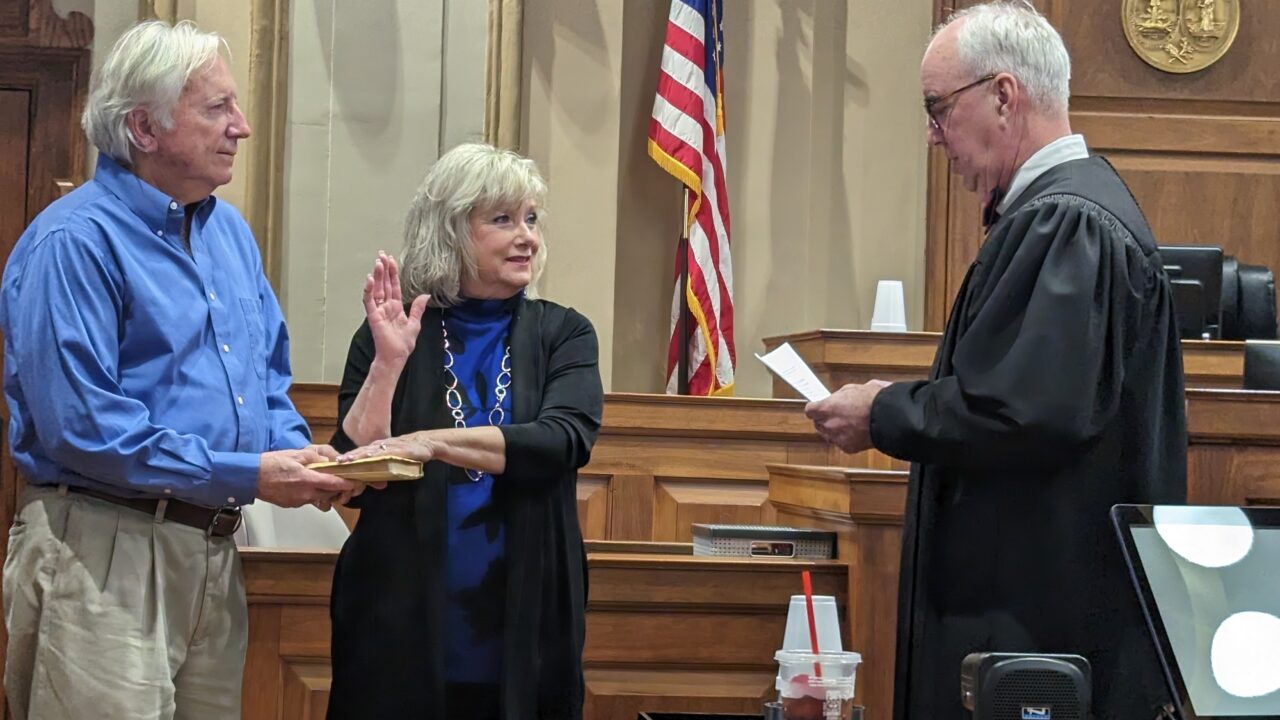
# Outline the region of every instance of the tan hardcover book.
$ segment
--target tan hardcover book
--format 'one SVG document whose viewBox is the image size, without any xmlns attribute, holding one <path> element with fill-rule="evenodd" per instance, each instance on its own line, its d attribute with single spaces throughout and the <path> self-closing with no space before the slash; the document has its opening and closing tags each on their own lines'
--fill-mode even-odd
<svg viewBox="0 0 1280 720">
<path fill-rule="evenodd" d="M 375 456 L 343 463 L 333 462 L 314 463 L 306 467 L 319 472 L 336 475 L 348 480 L 363 482 L 378 482 L 408 480 L 415 480 L 423 476 L 422 462 L 395 456 Z"/>
</svg>

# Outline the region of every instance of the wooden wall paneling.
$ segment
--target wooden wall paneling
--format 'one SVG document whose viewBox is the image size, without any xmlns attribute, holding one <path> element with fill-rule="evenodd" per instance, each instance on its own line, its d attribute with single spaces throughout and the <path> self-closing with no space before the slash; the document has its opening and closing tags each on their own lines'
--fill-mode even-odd
<svg viewBox="0 0 1280 720">
<path fill-rule="evenodd" d="M 774 652 L 781 643 L 790 595 L 800 592 L 799 571 L 812 571 L 816 593 L 836 596 L 839 608 L 847 605 L 847 565 L 830 561 L 807 562 L 693 557 L 687 544 L 675 555 L 643 552 L 663 547 L 622 543 L 601 543 L 617 551 L 588 551 L 592 590 L 587 613 L 587 646 L 583 656 L 587 687 L 586 717 L 595 720 L 634 720 L 640 710 L 704 710 L 708 712 L 759 712 L 761 702 L 773 694 Z M 247 718 L 322 718 L 330 687 L 328 599 L 336 553 L 327 551 L 309 553 L 247 548 L 242 555 L 250 607 L 250 642 L 245 674 L 243 716 Z"/>
<path fill-rule="evenodd" d="M 326 594 L 325 603 L 297 604 L 289 606 L 282 614 L 280 621 L 280 647 L 283 654 L 296 658 L 328 658 L 330 653 L 329 617 Z"/>
<path fill-rule="evenodd" d="M 815 593 L 834 595 L 842 608 L 846 602 L 847 566 L 832 562 L 760 561 L 597 552 L 589 554 L 592 588 L 588 612 L 587 648 L 583 655 L 587 689 L 584 717 L 600 720 L 633 720 L 641 710 L 722 713 L 759 713 L 762 702 L 776 696 L 773 654 L 781 644 L 789 597 L 800 592 L 799 571 L 808 568 L 814 575 Z"/>
<path fill-rule="evenodd" d="M 1265 446 L 1244 448 L 1231 445 L 1196 444 L 1191 447 L 1188 459 L 1189 503 L 1212 505 L 1278 505 L 1280 501 L 1280 447 Z"/>
<path fill-rule="evenodd" d="M 31 101 L 30 89 L 0 89 L 0 156 L 6 160 L 0 164 L 0 251 L 6 259 L 14 244 L 25 228 L 27 215 L 26 200 L 28 161 L 28 147 L 30 128 L 29 116 Z"/>
<path fill-rule="evenodd" d="M 0 90 L 0 158 L 5 159 L 0 164 L 0 258 L 7 258 L 14 244 L 24 229 L 26 215 L 27 162 L 29 135 L 29 117 L 31 96 L 29 90 Z M 8 528 L 16 511 L 18 476 L 11 456 L 7 449 L 9 412 L 7 403 L 0 403 L 0 480 L 0 522 L 5 522 L 4 531 L 0 536 L 0 553 L 7 553 Z M 2 649 L 7 645 L 7 629 L 0 623 L 0 675 L 4 668 L 4 654 Z M 0 377 L 3 377 L 4 359 L 0 353 Z M 3 707 L 3 690 L 0 688 L 0 707 Z M 4 337 L 0 332 L 0 347 L 3 347 Z M 3 28 L 3 16 L 0 16 L 0 28 Z"/>
<path fill-rule="evenodd" d="M 654 479 L 652 475 L 632 474 L 617 474 L 612 477 L 610 484 L 610 499 L 609 503 L 613 513 L 609 523 L 610 535 L 608 539 L 615 540 L 640 541 L 651 539 L 653 524 L 654 497 Z"/>
<path fill-rule="evenodd" d="M 93 37 L 92 19 L 80 12 L 71 12 L 64 18 L 54 10 L 52 0 L 6 0 L 0 4 L 0 27 L 0 43 L 26 46 L 34 48 L 61 48 L 84 49 L 90 47 Z M 21 26 L 25 19 L 25 29 Z"/>
<path fill-rule="evenodd" d="M 615 393 L 606 395 L 604 423 L 590 462 L 580 475 L 579 498 L 583 497 L 582 477 L 608 478 L 608 540 L 689 541 L 693 522 L 757 524 L 771 522 L 774 516 L 767 502 L 767 463 L 824 462 L 830 452 L 803 415 L 803 404 L 797 401 L 726 398 L 695 398 L 674 396 Z M 585 533 L 598 532 L 583 524 Z"/>
<path fill-rule="evenodd" d="M 24 0 L 4 0 L 0 5 L 0 38 L 25 38 L 28 31 L 28 3 Z"/>
<path fill-rule="evenodd" d="M 281 606 L 275 603 L 256 601 L 250 598 L 248 615 L 249 637 L 242 690 L 242 716 L 249 718 L 276 718 L 280 716 L 281 691 L 283 664 L 279 654 L 279 634 Z M 245 558 L 245 569 L 252 567 L 252 560 Z"/>
<path fill-rule="evenodd" d="M 1242 20 L 1234 45 L 1219 61 L 1202 71 L 1183 75 L 1161 72 L 1149 66 L 1132 51 L 1124 37 L 1118 3 L 1101 0 L 1073 0 L 1061 3 L 1047 16 L 1062 34 L 1073 62 L 1072 98 L 1099 98 L 1141 101 L 1158 100 L 1175 101 L 1189 118 L 1209 115 L 1204 111 L 1223 103 L 1272 103 L 1280 101 L 1280 81 L 1270 64 L 1280 55 L 1280 38 L 1275 34 L 1280 25 L 1280 8 L 1273 3 L 1242 3 Z M 1258 104 L 1256 111 L 1262 114 L 1266 109 Z M 1223 119 L 1230 118 L 1233 113 L 1223 114 Z"/>
<path fill-rule="evenodd" d="M 764 338 L 766 349 L 772 349 L 788 341 L 803 359 L 812 366 L 816 375 L 832 389 L 848 383 L 862 383 L 872 379 L 897 381 L 927 378 L 941 337 L 940 333 L 885 333 L 855 330 L 827 330 L 823 329 Z M 1239 389 L 1242 385 L 1244 343 L 1236 341 L 1215 341 L 1183 340 L 1182 345 L 1183 368 L 1187 387 Z M 795 391 L 781 381 L 775 380 L 773 390 L 781 398 L 797 397 Z"/>
<path fill-rule="evenodd" d="M 326 717 L 331 678 L 330 664 L 326 662 L 284 662 L 284 673 L 281 720 L 322 720 Z"/>
<path fill-rule="evenodd" d="M 281 551 L 245 547 L 241 552 L 249 610 L 249 641 L 242 694 L 242 715 L 246 718 L 287 718 L 322 717 L 329 688 L 329 634 L 328 603 L 336 551 Z"/>
<path fill-rule="evenodd" d="M 0 85 L 10 89 L 26 90 L 31 93 L 30 124 L 28 139 L 26 223 L 63 193 L 58 182 L 68 180 L 78 184 L 83 181 L 84 136 L 79 127 L 79 115 L 83 107 L 88 71 L 88 52 L 82 49 L 53 48 L 33 49 L 0 42 Z"/>
<path fill-rule="evenodd" d="M 731 432 L 718 439 L 656 434 L 650 437 L 618 436 L 603 430 L 592 453 L 592 459 L 586 468 L 597 473 L 607 468 L 612 474 L 624 474 L 693 479 L 753 479 L 763 482 L 766 477 L 762 461 L 780 462 L 786 451 L 785 444 L 738 438 Z M 803 417 L 802 409 L 797 408 L 796 413 Z"/>
<path fill-rule="evenodd" d="M 577 507 L 579 520 L 584 540 L 604 540 L 610 536 L 609 522 L 611 503 L 611 496 L 609 478 L 605 477 L 580 474 L 577 487 Z"/>
<path fill-rule="evenodd" d="M 811 440 L 807 442 L 792 442 L 785 445 L 786 460 L 784 462 L 788 464 L 809 465 L 816 465 L 829 464 L 832 452 L 839 450 L 820 442 L 816 443 Z"/>
<path fill-rule="evenodd" d="M 763 703 L 777 698 L 773 686 L 775 672 L 762 669 L 731 671 L 684 670 L 676 672 L 659 670 L 597 668 L 586 671 L 585 718 L 592 720 L 634 720 L 642 710 L 646 712 L 759 714 Z"/>
<path fill-rule="evenodd" d="M 949 277 L 951 264 L 945 254 L 946 240 L 950 234 L 948 224 L 951 218 L 949 170 L 943 149 L 930 148 L 927 161 L 926 232 L 925 273 L 923 331 L 941 332 L 944 328 L 952 298 L 949 292 L 953 286 Z M 944 252 L 937 252 L 932 249 L 940 247 L 944 248 Z M 779 396 L 775 388 L 774 397 Z"/>
<path fill-rule="evenodd" d="M 652 540 L 659 542 L 691 542 L 693 523 L 758 525 L 768 523 L 773 515 L 767 504 L 768 494 L 768 482 L 753 483 L 737 480 L 730 482 L 704 482 L 658 477 L 653 492 L 653 523 Z"/>
<path fill-rule="evenodd" d="M 1187 394 L 1189 442 L 1188 453 L 1188 500 L 1194 504 L 1218 504 L 1239 505 L 1280 503 L 1280 392 L 1213 390 L 1189 390 Z"/>
<path fill-rule="evenodd" d="M 320 383 L 294 383 L 288 392 L 298 412 L 308 421 L 314 443 L 328 443 L 336 430 L 337 416 L 337 385 Z"/>
</svg>

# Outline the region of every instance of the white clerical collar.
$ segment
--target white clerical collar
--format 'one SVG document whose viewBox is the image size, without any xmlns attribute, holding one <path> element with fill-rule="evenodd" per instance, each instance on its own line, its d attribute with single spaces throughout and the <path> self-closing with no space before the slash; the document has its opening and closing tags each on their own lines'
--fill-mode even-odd
<svg viewBox="0 0 1280 720">
<path fill-rule="evenodd" d="M 1004 214 L 1009 207 L 1032 182 L 1049 169 L 1069 161 L 1089 158 L 1088 148 L 1082 134 L 1074 134 L 1057 139 L 1045 146 L 1028 158 L 1015 174 L 1014 178 L 997 207 L 997 213 Z"/>
</svg>

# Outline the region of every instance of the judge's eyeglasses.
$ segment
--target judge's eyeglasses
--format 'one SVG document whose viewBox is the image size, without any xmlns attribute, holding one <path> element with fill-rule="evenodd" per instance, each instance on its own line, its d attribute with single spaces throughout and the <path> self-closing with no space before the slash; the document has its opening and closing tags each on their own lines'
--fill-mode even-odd
<svg viewBox="0 0 1280 720">
<path fill-rule="evenodd" d="M 944 107 L 939 107 L 942 103 L 961 94 L 965 91 L 978 86 L 995 78 L 998 74 L 989 74 L 975 81 L 940 96 L 925 98 L 924 103 L 924 109 L 928 118 L 928 128 L 942 135 L 943 127 L 953 103 L 949 103 Z"/>
</svg>

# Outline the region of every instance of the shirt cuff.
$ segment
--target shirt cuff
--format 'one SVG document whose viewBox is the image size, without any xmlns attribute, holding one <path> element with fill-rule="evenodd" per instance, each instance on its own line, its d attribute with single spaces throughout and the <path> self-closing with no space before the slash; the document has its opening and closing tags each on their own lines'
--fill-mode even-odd
<svg viewBox="0 0 1280 720">
<path fill-rule="evenodd" d="M 255 500 L 260 463 L 260 455 L 253 453 L 212 451 L 212 473 L 209 485 L 209 499 L 214 507 L 225 505 L 239 506 L 251 503 Z"/>
</svg>

